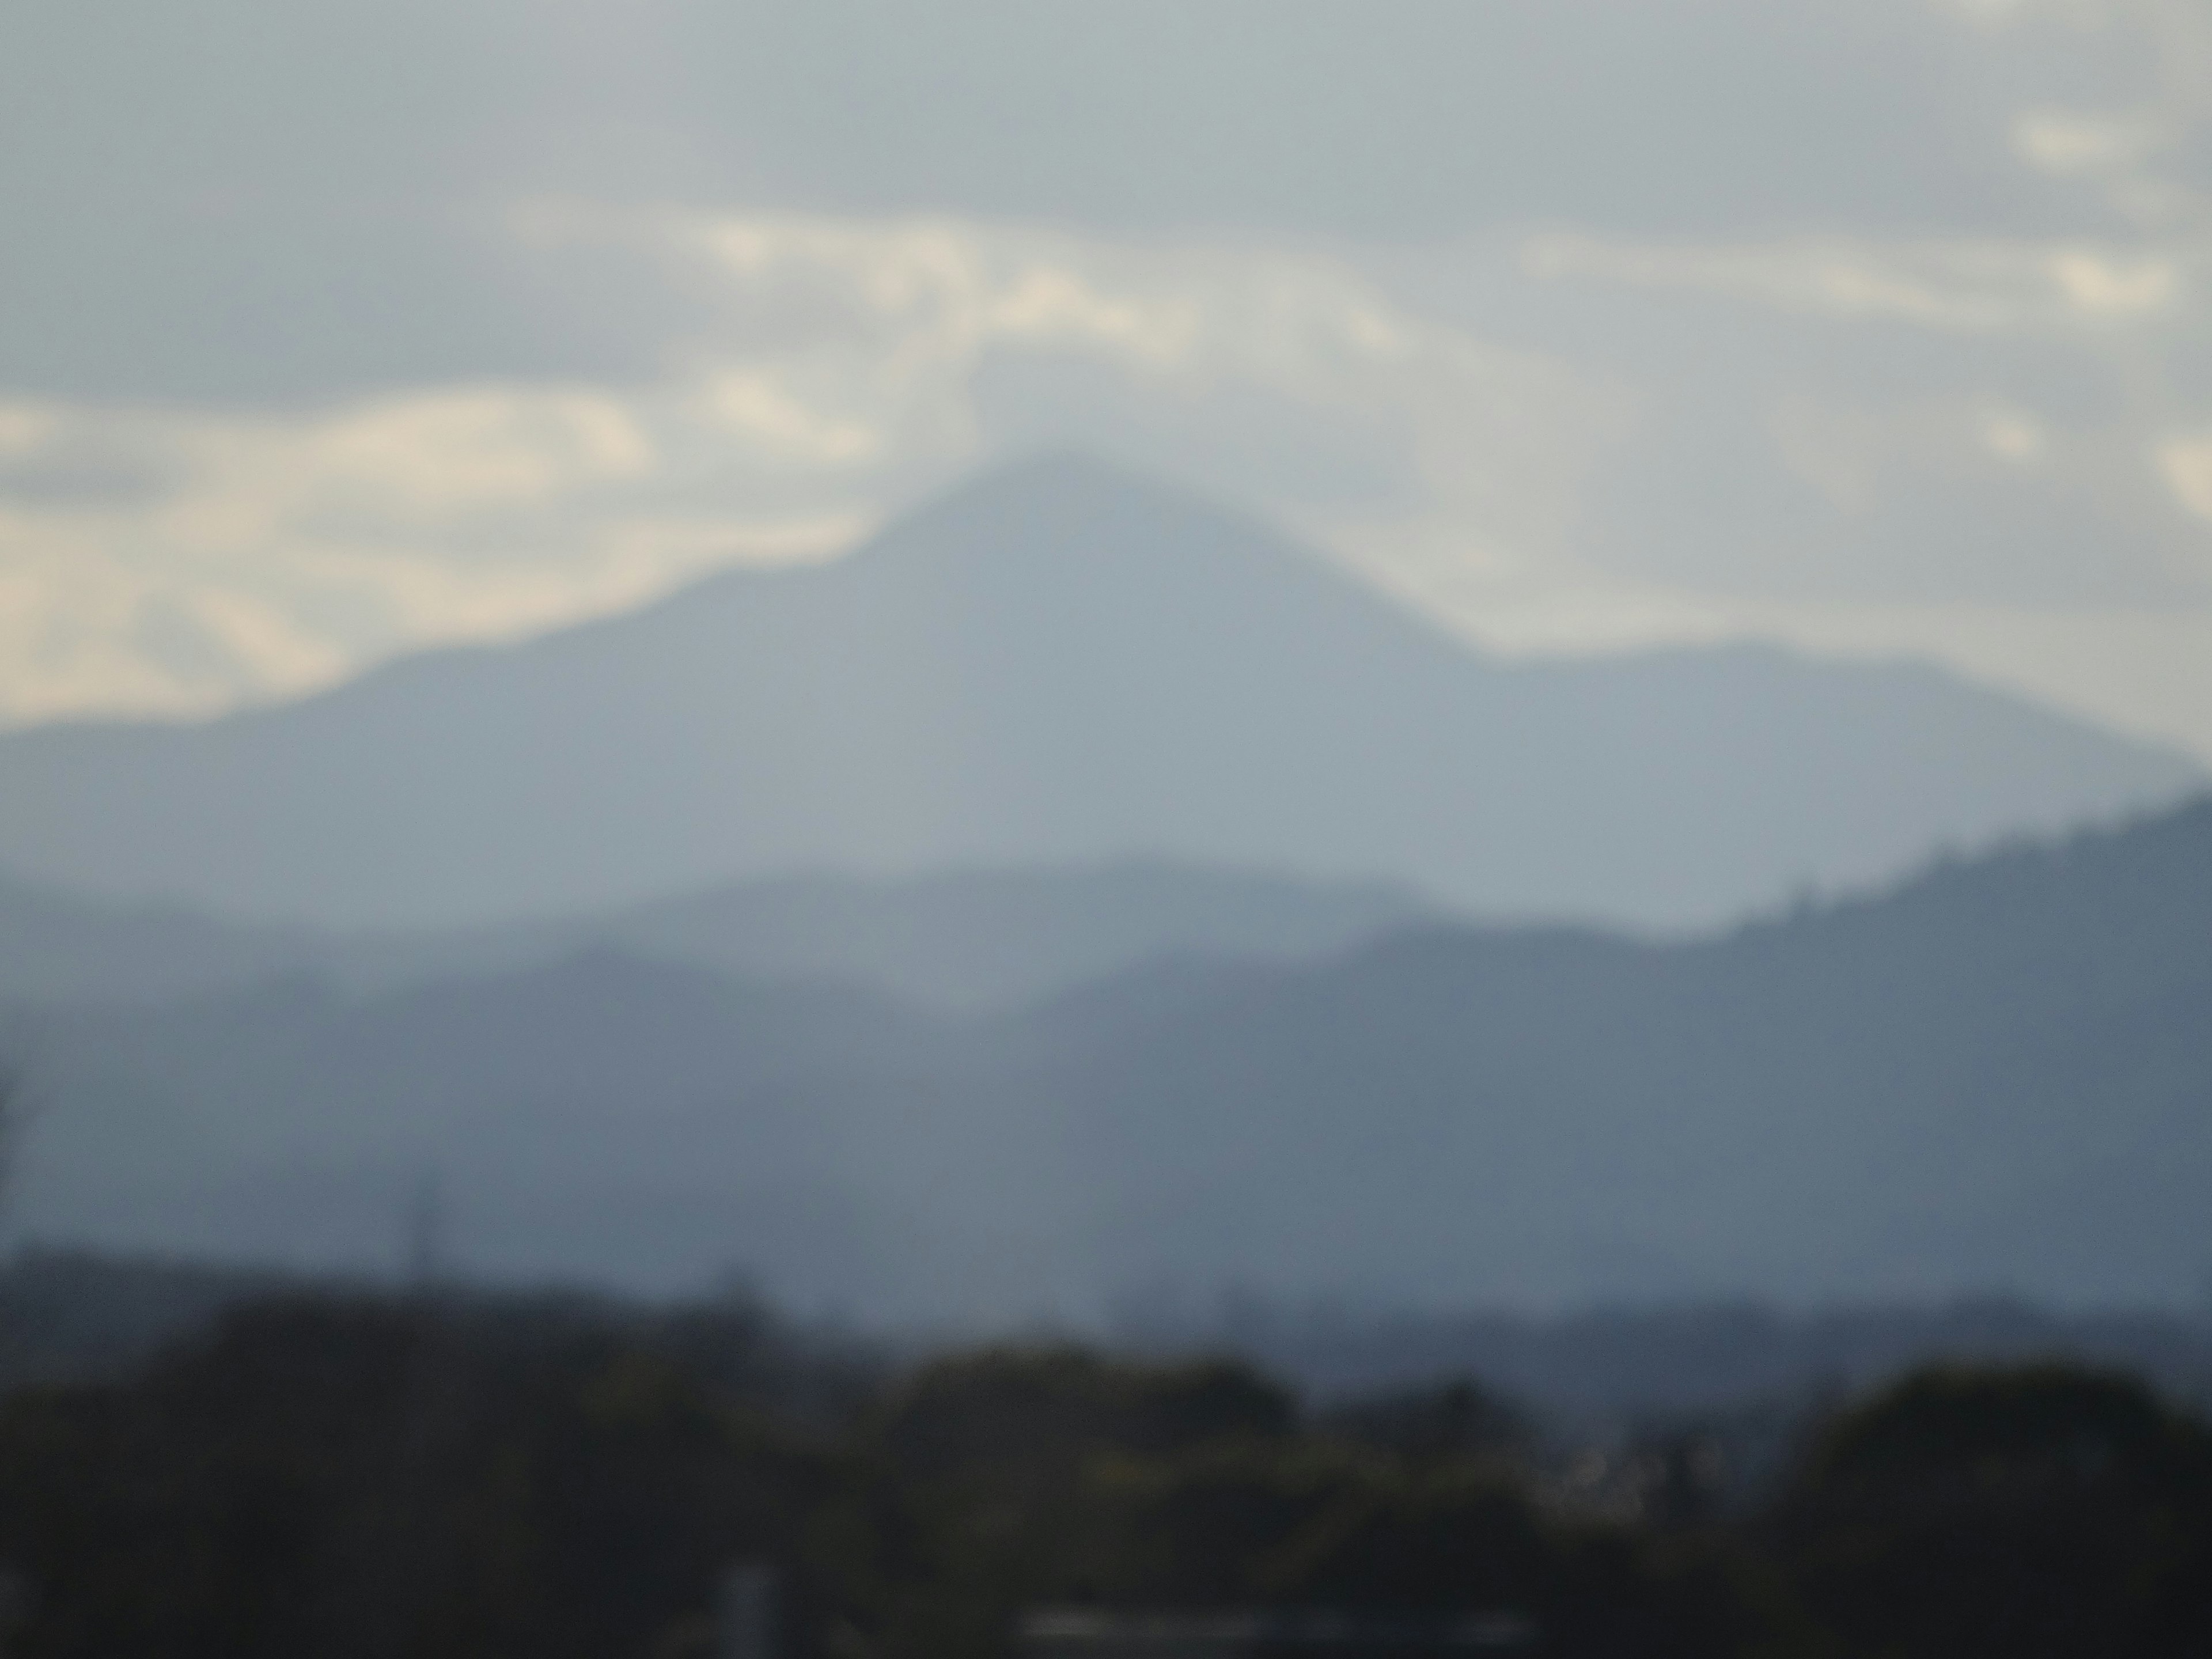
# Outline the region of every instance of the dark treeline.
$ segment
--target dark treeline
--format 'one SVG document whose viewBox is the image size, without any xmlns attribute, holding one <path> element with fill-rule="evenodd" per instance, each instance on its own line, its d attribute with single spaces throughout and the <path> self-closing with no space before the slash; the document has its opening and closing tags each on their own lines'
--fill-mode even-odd
<svg viewBox="0 0 2212 1659">
<path fill-rule="evenodd" d="M 711 1650 L 714 1585 L 732 1561 L 773 1564 L 787 1659 L 988 1659 L 1010 1650 L 1021 1610 L 1045 1603 L 1127 1608 L 1286 1607 L 1509 1613 L 1532 1620 L 1547 1656 L 2156 1656 L 2212 1650 L 2212 1435 L 2203 1422 L 2124 1375 L 2057 1366 L 1925 1370 L 1806 1424 L 1790 1458 L 1759 1491 L 1730 1497 L 1695 1434 L 1654 1435 L 1628 1461 L 1635 1480 L 1588 1488 L 1523 1415 L 1470 1382 L 1305 1408 L 1287 1389 L 1236 1361 L 1133 1363 L 1072 1347 L 981 1350 L 899 1368 L 793 1333 L 745 1304 L 648 1314 L 585 1302 L 293 1292 L 244 1304 L 139 1364 L 100 1377 L 19 1385 L 0 1407 L 0 1555 L 21 1588 L 9 1655 L 313 1659 L 349 1655 L 680 1657 Z"/>
<path fill-rule="evenodd" d="M 1548 1417 L 1599 1425 L 1652 1414 L 1701 1419 L 1770 1404 L 1794 1412 L 1808 1398 L 1858 1393 L 1932 1359 L 2007 1365 L 2057 1357 L 2137 1374 L 2172 1396 L 2212 1407 L 2212 1301 L 2203 1309 L 2056 1308 L 1992 1293 L 1942 1301 L 1830 1304 L 1794 1310 L 1750 1301 L 1604 1306 L 1563 1311 L 1399 1312 L 1354 1305 L 1282 1303 L 1248 1293 L 1224 1296 L 1211 1305 L 1163 1291 L 1148 1298 L 1125 1297 L 1110 1326 L 1112 1346 L 1145 1353 L 1233 1351 L 1321 1395 L 1372 1393 L 1409 1377 L 1470 1374 L 1543 1407 Z M 8 1277 L 0 1273 L 0 1307 L 4 1307 Z"/>
</svg>

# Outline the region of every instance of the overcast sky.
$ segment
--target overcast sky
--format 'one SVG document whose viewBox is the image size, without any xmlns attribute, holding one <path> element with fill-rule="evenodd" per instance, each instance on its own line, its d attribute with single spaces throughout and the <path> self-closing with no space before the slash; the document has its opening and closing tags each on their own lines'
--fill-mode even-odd
<svg viewBox="0 0 2212 1659">
<path fill-rule="evenodd" d="M 1498 649 L 1583 651 L 1754 633 L 1831 651 L 1917 653 L 2212 756 L 2212 15 L 2201 0 L 968 0 L 702 4 L 672 0 L 104 1 L 0 11 L 0 718 L 210 708 L 317 685 L 423 641 L 511 635 L 634 603 L 713 564 L 829 555 L 888 513 L 1002 456 L 1070 444 L 1155 469 L 1279 518 Z"/>
</svg>

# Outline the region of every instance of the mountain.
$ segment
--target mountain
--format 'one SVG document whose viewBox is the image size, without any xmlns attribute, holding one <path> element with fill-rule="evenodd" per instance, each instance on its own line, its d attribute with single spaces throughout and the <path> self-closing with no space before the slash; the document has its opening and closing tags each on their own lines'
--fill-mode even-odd
<svg viewBox="0 0 2212 1659">
<path fill-rule="evenodd" d="M 1104 1284 L 1132 1284 L 1202 1262 L 1212 1282 L 1382 1288 L 1420 1304 L 1481 1297 L 1542 1302 L 1742 1292 L 1813 1301 L 2008 1289 L 2078 1301 L 2196 1298 L 2212 1273 L 2203 1202 L 2212 1173 L 2212 800 L 2124 830 L 1938 866 L 1891 895 L 1773 921 L 1702 942 L 1663 945 L 1559 929 L 1511 934 L 1445 929 L 1388 940 L 1335 963 L 1244 981 L 1070 1058 L 1058 1097 L 1077 1138 L 1070 1154 L 1108 1200 L 1088 1210 L 1091 1268 Z"/>
<path fill-rule="evenodd" d="M 1946 844 L 1971 848 L 2017 830 L 2054 829 L 2172 799 L 2203 781 L 2196 765 L 1911 664 L 1828 664 L 1751 645 L 1510 667 L 1486 659 L 1294 543 L 1178 492 L 1079 461 L 1053 459 L 987 477 L 826 566 L 715 575 L 647 610 L 509 647 L 434 652 L 399 661 L 320 696 L 193 726 L 64 724 L 0 737 L 0 862 L 40 881 L 240 914 L 356 925 L 439 925 L 604 908 L 736 878 L 823 867 L 889 873 L 957 866 L 1097 864 L 1135 854 L 1301 874 L 1409 880 L 1463 908 L 1666 923 L 1717 920 L 1802 888 L 1885 878 Z"/>
<path fill-rule="evenodd" d="M 108 1000 L 142 1000 L 234 986 L 323 966 L 338 936 L 302 927 L 233 924 L 206 916 L 174 902 L 96 900 L 0 872 L 0 997 L 37 1002 Z"/>
<path fill-rule="evenodd" d="M 1254 873 L 1132 860 L 1087 868 L 953 872 L 901 879 L 817 875 L 763 878 L 595 915 L 458 930 L 382 933 L 221 922 L 173 905 L 93 901 L 0 876 L 0 996 L 30 1002 L 150 1000 L 304 975 L 362 989 L 514 969 L 599 948 L 720 969 L 767 981 L 840 981 L 890 992 L 935 1006 L 972 1007 L 1032 1000 L 1165 956 L 1220 957 L 1285 962 L 1318 957 L 1435 915 L 1412 890 L 1376 884 L 1298 882 Z"/>
<path fill-rule="evenodd" d="M 2189 1300 L 2212 1268 L 2203 1198 L 2212 1184 L 2212 813 L 2210 799 L 2123 827 L 1936 865 L 1893 890 L 1674 944 L 1574 930 L 1421 927 L 1318 963 L 1158 962 L 1037 1006 L 955 1018 L 835 986 L 769 986 L 607 951 L 461 980 L 359 993 L 301 981 L 149 1008 L 17 1009 L 5 1028 L 43 1103 L 19 1170 L 17 1224 L 40 1237 L 354 1267 L 391 1262 L 425 1171 L 443 1183 L 459 1259 L 490 1275 L 578 1274 L 665 1290 L 740 1263 L 799 1303 L 902 1318 L 990 1317 L 1237 1286 L 1293 1302 L 1320 1294 L 1409 1307 L 1711 1297 L 1917 1299 L 1993 1289 L 2087 1303 Z"/>
</svg>

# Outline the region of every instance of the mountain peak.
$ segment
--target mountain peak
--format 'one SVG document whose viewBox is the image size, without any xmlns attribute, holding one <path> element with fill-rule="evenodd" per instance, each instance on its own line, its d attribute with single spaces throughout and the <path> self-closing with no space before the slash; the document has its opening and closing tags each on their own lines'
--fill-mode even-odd
<svg viewBox="0 0 2212 1659">
<path fill-rule="evenodd" d="M 1218 518 L 1224 510 L 1217 504 L 1166 480 L 1079 449 L 1056 447 L 1031 452 L 1005 459 L 938 495 L 912 515 L 916 519 L 985 507 L 1003 510 L 1028 507 L 1054 514 L 1113 502 L 1141 500 L 1158 505 Z"/>
<path fill-rule="evenodd" d="M 852 556 L 873 561 L 889 559 L 998 567 L 1009 562 L 1032 567 L 1108 560 L 1119 565 L 1158 562 L 1163 577 L 1194 559 L 1236 551 L 1250 577 L 1267 569 L 1322 568 L 1326 562 L 1282 531 L 1165 480 L 1075 450 L 1048 450 L 1008 460 L 897 518 Z"/>
<path fill-rule="evenodd" d="M 161 893 L 240 913 L 382 922 L 447 922 L 623 903 L 650 893 L 809 866 L 904 872 L 954 865 L 1092 864 L 1139 853 L 1322 876 L 1393 875 L 1492 913 L 1710 922 L 1814 882 L 1833 886 L 1892 877 L 1930 850 L 2148 805 L 2203 783 L 2197 768 L 1937 673 L 1705 652 L 1521 669 L 1492 663 L 1265 523 L 1094 459 L 1054 452 L 1012 463 L 899 520 L 848 559 L 771 574 L 733 572 L 648 609 L 508 648 L 417 659 L 290 708 L 176 732 L 146 729 L 0 736 L 0 861 L 91 891 Z"/>
</svg>

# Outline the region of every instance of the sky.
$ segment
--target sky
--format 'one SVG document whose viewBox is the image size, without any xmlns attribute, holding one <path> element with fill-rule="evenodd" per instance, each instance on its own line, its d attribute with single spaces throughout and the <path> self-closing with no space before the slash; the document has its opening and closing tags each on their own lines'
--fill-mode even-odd
<svg viewBox="0 0 2212 1659">
<path fill-rule="evenodd" d="M 1751 635 L 1835 653 L 1919 655 L 2212 758 L 2212 10 L 2197 0 L 389 0 L 375 8 L 294 0 L 112 1 L 0 11 L 0 720 L 204 713 L 311 690 L 426 644 L 511 637 L 637 604 L 714 566 L 833 556 L 888 516 L 1006 457 L 1072 447 L 1159 472 L 1279 520 L 1492 650 L 1577 653 Z"/>
</svg>

